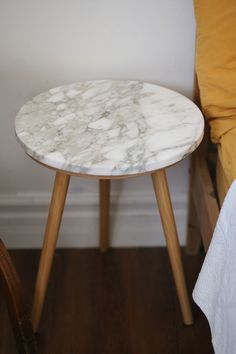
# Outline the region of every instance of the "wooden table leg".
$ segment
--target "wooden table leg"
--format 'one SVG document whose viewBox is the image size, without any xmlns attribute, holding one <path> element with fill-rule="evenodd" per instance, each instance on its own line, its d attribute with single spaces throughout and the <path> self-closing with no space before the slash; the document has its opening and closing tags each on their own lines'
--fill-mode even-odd
<svg viewBox="0 0 236 354">
<path fill-rule="evenodd" d="M 42 249 L 38 273 L 36 283 L 34 298 L 32 317 L 33 327 L 35 332 L 37 332 L 45 297 L 47 287 L 51 269 L 59 231 L 61 221 L 65 203 L 65 201 L 69 184 L 70 176 L 66 174 L 57 172 L 55 178 L 54 186 L 49 211 L 46 229 L 45 231 L 43 248 Z"/>
<path fill-rule="evenodd" d="M 100 248 L 101 252 L 105 252 L 108 250 L 109 246 L 109 221 L 110 201 L 110 180 L 108 179 L 102 179 L 100 180 L 99 181 L 99 188 L 100 208 Z"/>
<path fill-rule="evenodd" d="M 184 324 L 189 325 L 193 324 L 193 318 L 189 299 L 185 280 L 182 261 L 176 226 L 170 196 L 165 170 L 161 169 L 152 174 L 153 185 L 160 214 L 167 245 L 169 256 L 178 296 L 182 313 Z"/>
</svg>

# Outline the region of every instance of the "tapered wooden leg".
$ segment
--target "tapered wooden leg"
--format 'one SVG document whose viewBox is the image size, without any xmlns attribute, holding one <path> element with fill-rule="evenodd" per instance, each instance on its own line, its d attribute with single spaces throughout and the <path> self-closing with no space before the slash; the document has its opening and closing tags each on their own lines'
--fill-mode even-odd
<svg viewBox="0 0 236 354">
<path fill-rule="evenodd" d="M 101 252 L 105 252 L 108 250 L 109 246 L 109 220 L 110 200 L 110 180 L 108 179 L 100 179 L 99 182 L 100 205 L 100 248 Z"/>
<path fill-rule="evenodd" d="M 63 212 L 66 197 L 69 184 L 70 176 L 66 174 L 57 172 L 56 175 L 54 185 L 48 217 L 44 238 L 44 242 L 42 250 L 41 255 L 38 273 L 37 277 L 35 290 L 33 308 L 32 319 L 34 331 L 37 332 L 45 297 L 47 287 L 51 269 L 54 254 L 58 237 L 59 230 Z"/>
<path fill-rule="evenodd" d="M 164 168 L 152 174 L 153 184 L 161 218 L 163 229 L 165 236 L 171 265 L 176 287 L 179 300 L 182 312 L 184 324 L 189 325 L 193 324 L 193 318 L 189 299 L 185 280 L 181 255 L 176 226 L 170 196 L 167 179 Z"/>
</svg>

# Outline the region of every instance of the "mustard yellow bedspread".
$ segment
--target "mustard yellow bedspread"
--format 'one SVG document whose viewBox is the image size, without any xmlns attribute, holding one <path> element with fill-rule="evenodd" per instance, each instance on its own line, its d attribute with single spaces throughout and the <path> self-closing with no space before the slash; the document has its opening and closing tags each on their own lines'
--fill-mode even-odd
<svg viewBox="0 0 236 354">
<path fill-rule="evenodd" d="M 236 177 L 236 0 L 194 0 L 194 5 L 196 21 L 196 69 L 200 92 L 201 103 L 203 112 L 210 125 L 211 131 L 211 140 L 218 145 L 217 182 L 218 195 L 221 204 L 231 183 Z"/>
</svg>

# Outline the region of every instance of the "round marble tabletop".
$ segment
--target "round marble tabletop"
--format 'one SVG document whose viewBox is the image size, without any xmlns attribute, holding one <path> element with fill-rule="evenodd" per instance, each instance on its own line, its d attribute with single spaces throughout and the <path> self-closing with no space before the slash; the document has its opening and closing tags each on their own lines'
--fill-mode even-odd
<svg viewBox="0 0 236 354">
<path fill-rule="evenodd" d="M 198 107 L 185 97 L 171 90 L 152 84 L 135 81 L 101 80 L 80 82 L 64 86 L 57 87 L 38 95 L 24 105 L 17 115 L 15 123 L 16 136 L 27 154 L 40 162 L 54 168 L 68 172 L 100 176 L 117 176 L 144 173 L 166 167 L 179 161 L 196 149 L 202 139 L 204 128 L 204 120 Z"/>
</svg>

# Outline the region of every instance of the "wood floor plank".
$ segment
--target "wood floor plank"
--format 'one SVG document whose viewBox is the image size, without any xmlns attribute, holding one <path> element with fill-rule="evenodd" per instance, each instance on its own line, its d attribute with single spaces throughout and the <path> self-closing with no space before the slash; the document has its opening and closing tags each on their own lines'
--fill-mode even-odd
<svg viewBox="0 0 236 354">
<path fill-rule="evenodd" d="M 150 354 L 158 353 L 165 354 L 213 354 L 208 324 L 204 316 L 197 307 L 193 305 L 196 319 L 194 326 L 187 327 L 183 325 L 167 253 L 165 248 L 140 249 L 113 249 L 104 255 L 97 250 L 57 250 L 54 262 L 38 337 L 40 353 L 65 354 Z M 11 252 L 29 298 L 33 299 L 33 292 L 39 258 L 39 251 L 31 250 L 19 250 Z M 4 302 L 0 294 L 0 354 L 15 354 L 14 343 Z M 191 292 L 203 260 L 203 256 L 187 256 L 183 255 L 188 284 Z"/>
</svg>

